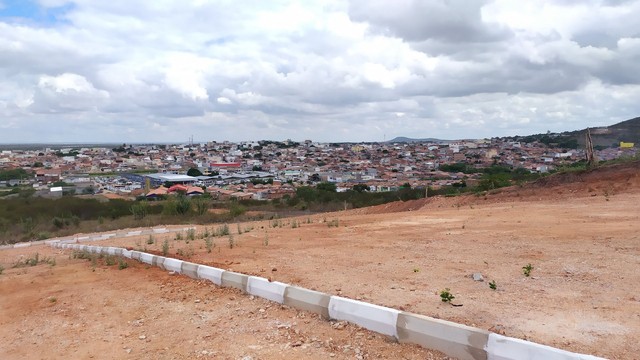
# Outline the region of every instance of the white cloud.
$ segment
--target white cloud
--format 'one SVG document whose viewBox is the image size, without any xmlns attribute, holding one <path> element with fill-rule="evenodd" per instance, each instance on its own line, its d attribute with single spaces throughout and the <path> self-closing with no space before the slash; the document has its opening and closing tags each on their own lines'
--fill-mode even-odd
<svg viewBox="0 0 640 360">
<path fill-rule="evenodd" d="M 640 38 L 636 23 L 640 10 L 640 1 L 505 0 L 461 1 L 432 0 L 365 1 L 357 0 L 201 1 L 146 1 L 40 0 L 44 13 L 55 10 L 57 22 L 39 24 L 37 19 L 0 18 L 0 114 L 4 120 L 0 141 L 178 141 L 194 133 L 206 140 L 309 138 L 326 141 L 379 140 L 397 135 L 449 138 L 534 133 L 549 129 L 560 131 L 607 124 L 639 116 Z M 85 131 L 74 131 L 80 123 Z"/>
</svg>

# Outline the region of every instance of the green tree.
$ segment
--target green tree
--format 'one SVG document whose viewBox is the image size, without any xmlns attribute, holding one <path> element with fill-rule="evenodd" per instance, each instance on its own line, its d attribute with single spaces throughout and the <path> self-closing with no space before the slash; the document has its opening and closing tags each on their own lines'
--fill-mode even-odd
<svg viewBox="0 0 640 360">
<path fill-rule="evenodd" d="M 357 184 L 353 186 L 353 190 L 358 192 L 369 191 L 369 186 L 366 184 Z"/>
<path fill-rule="evenodd" d="M 318 184 L 317 183 L 316 188 L 317 190 L 333 192 L 336 192 L 337 190 L 336 184 L 335 183 L 327 182 L 322 182 Z"/>
<path fill-rule="evenodd" d="M 201 176 L 203 175 L 201 171 L 196 168 L 191 168 L 187 171 L 187 175 L 190 176 L 194 177 Z"/>
<path fill-rule="evenodd" d="M 509 174 L 503 173 L 496 173 L 494 174 L 485 174 L 481 179 L 478 186 L 479 190 L 489 190 L 496 189 L 501 187 L 510 186 L 510 178 Z"/>
</svg>

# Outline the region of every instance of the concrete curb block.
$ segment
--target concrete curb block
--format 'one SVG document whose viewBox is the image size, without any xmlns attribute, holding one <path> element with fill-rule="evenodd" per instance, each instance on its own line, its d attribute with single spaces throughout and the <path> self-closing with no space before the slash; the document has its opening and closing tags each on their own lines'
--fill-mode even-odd
<svg viewBox="0 0 640 360">
<path fill-rule="evenodd" d="M 217 268 L 204 265 L 199 265 L 197 272 L 198 278 L 208 280 L 219 286 L 222 286 L 222 276 L 225 271 Z"/>
<path fill-rule="evenodd" d="M 385 335 L 392 336 L 397 339 L 398 337 L 396 324 L 398 319 L 399 310 L 394 309 L 336 296 L 332 296 L 329 303 L 329 317 L 336 320 L 345 320 L 356 324 L 362 327 Z"/>
<path fill-rule="evenodd" d="M 164 269 L 164 262 L 166 258 L 161 256 L 154 256 L 152 265 L 155 266 L 160 267 L 158 268 Z"/>
<path fill-rule="evenodd" d="M 487 354 L 484 348 L 489 336 L 490 332 L 447 321 L 432 318 L 425 316 L 410 313 L 402 312 L 398 315 L 397 330 L 399 342 L 417 344 L 430 349 L 438 350 L 461 360 L 487 360 Z"/>
<path fill-rule="evenodd" d="M 229 287 L 236 288 L 243 291 L 243 292 L 247 292 L 247 284 L 249 276 L 240 273 L 225 271 L 222 275 L 222 287 Z"/>
<path fill-rule="evenodd" d="M 168 271 L 172 271 L 179 274 L 181 273 L 182 265 L 183 261 L 171 258 L 165 258 L 163 264 L 163 268 Z"/>
<path fill-rule="evenodd" d="M 154 264 L 154 255 L 146 253 L 140 253 L 140 261 L 147 264 L 152 265 Z"/>
<path fill-rule="evenodd" d="M 602 360 L 602 358 L 589 355 L 578 354 L 548 346 L 514 338 L 507 337 L 490 332 L 486 348 L 488 355 L 488 360 L 509 360 L 513 359 L 534 360 Z"/>
<path fill-rule="evenodd" d="M 325 319 L 329 319 L 329 304 L 331 297 L 330 295 L 316 291 L 294 286 L 289 286 L 285 289 L 284 298 L 284 304 L 291 307 L 305 311 L 307 311 L 321 315 Z"/>
<path fill-rule="evenodd" d="M 575 353 L 523 340 L 504 336 L 468 326 L 359 301 L 327 294 L 279 282 L 271 282 L 267 279 L 224 270 L 213 267 L 121 248 L 92 246 L 56 241 L 49 243 L 52 247 L 124 256 L 165 270 L 172 271 L 197 279 L 206 279 L 219 286 L 236 288 L 253 295 L 301 310 L 319 314 L 326 319 L 345 320 L 372 331 L 396 338 L 399 342 L 417 344 L 426 348 L 438 350 L 449 356 L 465 360 L 602 360 L 603 358 Z"/>
<path fill-rule="evenodd" d="M 194 279 L 198 279 L 198 269 L 199 265 L 197 264 L 192 263 L 188 262 L 183 262 L 181 266 L 181 272 L 182 274 Z"/>
<path fill-rule="evenodd" d="M 288 285 L 280 282 L 272 282 L 267 279 L 259 277 L 249 276 L 247 283 L 247 292 L 252 295 L 260 297 L 282 304 L 284 303 L 284 296 L 287 286 Z"/>
</svg>

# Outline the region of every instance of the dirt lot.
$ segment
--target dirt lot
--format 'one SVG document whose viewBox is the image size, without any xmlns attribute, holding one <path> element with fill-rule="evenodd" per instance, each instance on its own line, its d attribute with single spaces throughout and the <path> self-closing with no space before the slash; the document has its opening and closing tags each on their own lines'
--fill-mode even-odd
<svg viewBox="0 0 640 360">
<path fill-rule="evenodd" d="M 229 249 L 229 236 L 213 237 L 214 246 L 210 254 L 201 236 L 206 227 L 198 227 L 195 240 L 187 242 L 188 234 L 155 235 L 151 245 L 148 237 L 108 240 L 97 244 L 135 247 L 161 253 L 165 238 L 169 244 L 169 255 L 301 286 L 457 322 L 573 351 L 617 359 L 640 359 L 640 226 L 640 176 L 637 167 L 615 173 L 529 188 L 515 188 L 499 194 L 461 198 L 439 198 L 307 217 L 228 225 L 236 247 Z M 44 247 L 0 251 L 0 262 L 6 269 L 0 277 L 0 359 L 65 357 L 70 358 L 181 358 L 206 357 L 230 359 L 323 358 L 441 358 L 438 354 L 407 345 L 399 345 L 351 325 L 335 324 L 226 289 L 222 289 L 131 262 L 127 269 L 99 264 L 94 269 L 90 263 Z M 11 268 L 21 255 L 28 257 L 37 251 L 42 256 L 55 256 L 57 265 Z M 459 308 L 440 301 L 439 291 L 449 287 Z M 481 272 L 485 281 L 476 283 L 469 275 Z M 524 276 L 522 266 L 532 264 L 531 277 Z M 489 281 L 496 282 L 497 290 L 489 289 Z"/>
</svg>

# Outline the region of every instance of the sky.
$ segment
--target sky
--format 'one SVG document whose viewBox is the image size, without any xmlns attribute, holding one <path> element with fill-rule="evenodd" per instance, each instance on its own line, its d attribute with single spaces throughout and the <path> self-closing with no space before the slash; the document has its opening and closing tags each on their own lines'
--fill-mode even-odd
<svg viewBox="0 0 640 360">
<path fill-rule="evenodd" d="M 311 140 L 325 142 L 385 141 L 398 136 L 417 138 L 465 139 L 567 131 L 614 124 L 640 115 L 640 0 L 256 0 L 108 0 L 0 0 L 0 143 L 83 142 L 185 142 L 261 140 Z"/>
</svg>

